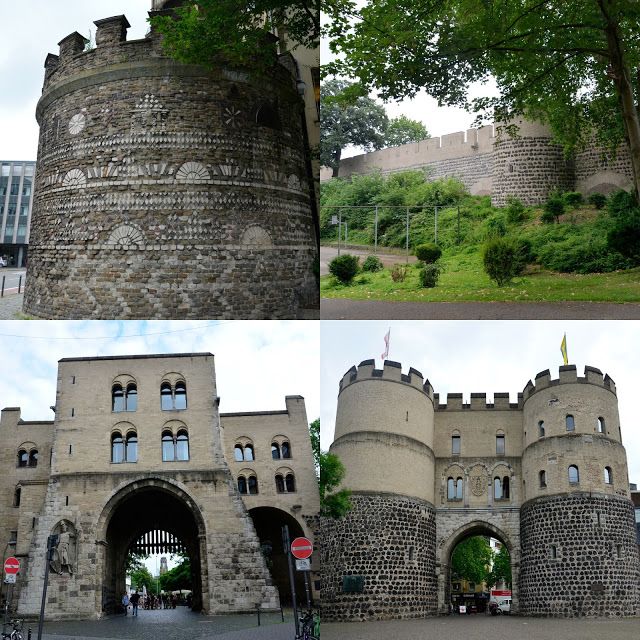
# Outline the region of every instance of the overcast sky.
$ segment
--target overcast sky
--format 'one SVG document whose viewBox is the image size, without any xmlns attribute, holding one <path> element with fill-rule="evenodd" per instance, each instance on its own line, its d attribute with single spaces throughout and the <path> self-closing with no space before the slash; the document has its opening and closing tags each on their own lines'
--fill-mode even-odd
<svg viewBox="0 0 640 640">
<path fill-rule="evenodd" d="M 550 369 L 553 379 L 558 378 L 558 369 L 563 363 L 559 345 L 566 330 L 569 362 L 577 366 L 579 375 L 583 375 L 585 365 L 591 365 L 610 375 L 616 383 L 623 443 L 627 451 L 630 482 L 640 483 L 640 433 L 638 415 L 638 391 L 640 387 L 640 321 L 609 322 L 605 321 L 369 321 L 360 322 L 323 321 L 321 329 L 322 356 L 321 363 L 321 420 L 323 449 L 327 449 L 333 439 L 338 383 L 349 368 L 367 359 L 375 358 L 377 368 L 382 366 L 381 355 L 384 350 L 383 336 L 391 329 L 389 359 L 402 363 L 402 373 L 408 373 L 410 367 L 416 368 L 429 380 L 443 403 L 447 393 L 462 392 L 465 402 L 469 402 L 470 392 L 486 392 L 489 402 L 495 392 L 509 392 L 512 403 L 516 401 L 518 392 L 542 370 Z"/>
<path fill-rule="evenodd" d="M 40 96 L 44 77 L 44 62 L 48 53 L 59 54 L 58 42 L 71 33 L 77 31 L 86 37 L 95 36 L 94 21 L 124 13 L 131 24 L 128 34 L 129 40 L 144 37 L 148 28 L 146 21 L 152 0 L 20 0 L 16 2 L 9 0 L 0 0 L 0 160 L 36 160 L 38 135 L 38 127 L 35 117 L 36 104 Z"/>
</svg>

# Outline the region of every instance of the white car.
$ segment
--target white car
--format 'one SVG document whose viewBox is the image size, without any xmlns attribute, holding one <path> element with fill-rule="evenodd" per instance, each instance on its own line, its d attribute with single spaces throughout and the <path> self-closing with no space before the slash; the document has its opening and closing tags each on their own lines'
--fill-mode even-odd
<svg viewBox="0 0 640 640">
<path fill-rule="evenodd" d="M 6 267 L 7 265 L 7 260 L 3 259 L 5 258 L 0 257 L 0 267 Z"/>
<path fill-rule="evenodd" d="M 510 609 L 512 600 L 510 599 L 502 599 L 498 601 L 496 609 L 496 613 L 501 614 L 510 614 Z"/>
</svg>

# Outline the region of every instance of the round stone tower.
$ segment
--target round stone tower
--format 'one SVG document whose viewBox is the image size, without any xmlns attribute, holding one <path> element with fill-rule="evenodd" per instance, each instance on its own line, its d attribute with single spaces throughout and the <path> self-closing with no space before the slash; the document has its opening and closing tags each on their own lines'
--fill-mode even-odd
<svg viewBox="0 0 640 640">
<path fill-rule="evenodd" d="M 575 173 L 573 161 L 565 158 L 562 146 L 552 143 L 552 135 L 548 127 L 536 122 L 531 122 L 520 119 L 510 124 L 517 128 L 517 137 L 511 137 L 504 129 L 497 138 L 494 147 L 493 162 L 492 205 L 497 206 L 505 206 L 508 195 L 514 195 L 527 205 L 539 204 L 545 201 L 552 190 L 569 191 L 574 189 Z M 497 128 L 505 125 L 496 125 Z"/>
<path fill-rule="evenodd" d="M 293 318 L 301 308 L 318 302 L 313 266 L 317 251 L 312 217 L 309 167 L 303 132 L 303 105 L 296 88 L 295 66 L 291 57 L 273 54 L 274 68 L 269 77 L 256 78 L 249 70 L 221 66 L 213 71 L 176 62 L 163 55 L 160 36 L 152 31 L 145 39 L 126 41 L 128 22 L 123 15 L 96 21 L 96 48 L 84 51 L 87 40 L 76 31 L 61 41 L 59 55 L 47 55 L 43 94 L 36 109 L 40 132 L 25 311 L 42 318 Z"/>
<path fill-rule="evenodd" d="M 524 450 L 522 460 L 524 501 L 521 510 L 521 542 L 520 609 L 523 614 L 566 617 L 581 616 L 613 616 L 634 615 L 638 609 L 638 586 L 640 572 L 635 532 L 633 505 L 630 500 L 625 449 L 621 443 L 615 383 L 593 367 L 585 367 L 584 377 L 578 377 L 575 365 L 560 367 L 559 379 L 553 381 L 548 370 L 541 372 L 525 387 L 523 397 Z"/>
<path fill-rule="evenodd" d="M 322 604 L 324 619 L 376 619 L 426 616 L 437 611 L 437 587 L 435 564 L 434 454 L 433 450 L 434 426 L 433 390 L 421 373 L 412 368 L 402 375 L 400 363 L 385 361 L 383 370 L 376 369 L 372 359 L 350 369 L 340 381 L 334 443 L 330 448 L 344 463 L 346 470 L 344 485 L 352 490 L 352 510 L 340 520 L 324 518 L 322 524 Z"/>
</svg>

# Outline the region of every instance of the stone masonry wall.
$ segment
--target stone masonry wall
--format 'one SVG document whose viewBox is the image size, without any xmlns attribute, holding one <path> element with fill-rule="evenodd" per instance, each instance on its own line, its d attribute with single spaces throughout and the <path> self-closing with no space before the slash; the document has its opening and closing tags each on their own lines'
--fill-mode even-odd
<svg viewBox="0 0 640 640">
<path fill-rule="evenodd" d="M 437 606 L 437 586 L 435 572 L 435 538 L 436 534 L 435 511 L 432 505 L 424 501 L 390 494 L 370 495 L 360 493 L 352 495 L 352 510 L 342 519 L 323 518 L 321 522 L 322 616 L 324 620 L 362 620 L 423 617 L 435 613 Z M 362 593 L 344 593 L 343 588 L 343 576 L 364 576 L 364 589 Z"/>
<path fill-rule="evenodd" d="M 521 508 L 521 522 L 522 560 L 520 576 L 520 610 L 527 615 L 567 617 L 624 616 L 634 615 L 638 612 L 640 569 L 635 534 L 633 504 L 626 498 L 574 493 L 529 501 Z M 556 555 L 554 559 L 552 545 Z"/>
</svg>

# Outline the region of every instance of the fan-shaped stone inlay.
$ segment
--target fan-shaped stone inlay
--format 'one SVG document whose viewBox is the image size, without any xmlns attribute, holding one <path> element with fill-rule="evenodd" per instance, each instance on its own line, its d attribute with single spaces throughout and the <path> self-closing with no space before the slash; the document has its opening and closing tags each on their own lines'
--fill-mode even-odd
<svg viewBox="0 0 640 640">
<path fill-rule="evenodd" d="M 210 179 L 210 175 L 205 166 L 197 162 L 185 162 L 178 170 L 176 174 L 176 179 L 182 182 L 189 183 L 197 183 L 206 181 Z"/>
<path fill-rule="evenodd" d="M 84 114 L 80 113 L 74 115 L 71 119 L 69 123 L 69 131 L 71 135 L 77 135 L 85 128 L 86 124 L 86 118 Z"/>
<path fill-rule="evenodd" d="M 82 170 L 78 169 L 72 169 L 64 176 L 62 184 L 66 187 L 82 187 L 86 185 L 87 180 L 86 176 Z"/>
<path fill-rule="evenodd" d="M 288 179 L 288 187 L 293 190 L 300 191 L 301 189 L 301 185 L 300 180 L 297 175 L 293 174 L 291 174 Z"/>
<path fill-rule="evenodd" d="M 107 242 L 109 244 L 124 247 L 124 246 L 133 245 L 139 246 L 144 244 L 145 238 L 142 232 L 138 228 L 128 225 L 120 225 L 112 231 Z"/>
<path fill-rule="evenodd" d="M 273 243 L 270 235 L 266 230 L 258 225 L 253 225 L 248 228 L 244 232 L 240 243 L 245 246 L 266 248 L 267 247 L 272 247 Z"/>
</svg>

